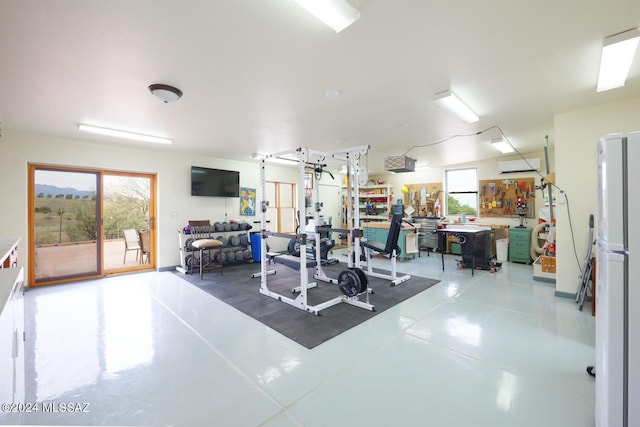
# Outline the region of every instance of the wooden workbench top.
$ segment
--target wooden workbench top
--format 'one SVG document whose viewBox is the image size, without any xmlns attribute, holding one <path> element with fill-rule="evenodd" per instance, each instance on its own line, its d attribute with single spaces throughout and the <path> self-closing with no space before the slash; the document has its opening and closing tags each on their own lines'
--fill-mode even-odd
<svg viewBox="0 0 640 427">
<path fill-rule="evenodd" d="M 391 222 L 387 221 L 378 221 L 374 222 L 367 222 L 362 224 L 362 228 L 370 228 L 385 229 L 389 229 L 390 227 Z M 414 227 L 410 226 L 403 222 L 401 230 L 414 230 Z"/>
</svg>

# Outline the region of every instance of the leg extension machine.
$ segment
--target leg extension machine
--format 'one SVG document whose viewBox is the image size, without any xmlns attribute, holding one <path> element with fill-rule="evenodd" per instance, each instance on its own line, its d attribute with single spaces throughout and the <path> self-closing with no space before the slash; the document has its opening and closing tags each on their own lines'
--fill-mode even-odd
<svg viewBox="0 0 640 427">
<path fill-rule="evenodd" d="M 392 281 L 390 285 L 395 286 L 404 282 L 410 279 L 411 275 L 406 275 L 398 277 L 396 273 L 396 260 L 400 250 L 397 244 L 402 224 L 402 218 L 401 214 L 394 214 L 392 218 L 386 243 L 384 244 L 378 241 L 364 240 L 360 242 L 364 252 L 367 265 L 367 275 Z M 390 259 L 391 263 L 391 275 L 374 272 L 372 264 L 371 255 L 372 251 L 378 253 Z"/>
</svg>

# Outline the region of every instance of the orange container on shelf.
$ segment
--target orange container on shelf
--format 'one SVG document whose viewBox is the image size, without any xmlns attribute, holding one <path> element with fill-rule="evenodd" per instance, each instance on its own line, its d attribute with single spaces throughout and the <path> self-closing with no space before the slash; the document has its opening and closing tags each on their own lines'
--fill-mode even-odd
<svg viewBox="0 0 640 427">
<path fill-rule="evenodd" d="M 541 256 L 541 266 L 542 272 L 552 273 L 556 273 L 556 258 L 554 257 L 545 256 Z"/>
</svg>

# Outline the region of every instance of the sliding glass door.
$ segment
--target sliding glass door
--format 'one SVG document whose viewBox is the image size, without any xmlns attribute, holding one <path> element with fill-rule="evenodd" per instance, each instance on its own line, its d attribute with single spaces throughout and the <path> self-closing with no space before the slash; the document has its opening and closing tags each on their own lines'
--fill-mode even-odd
<svg viewBox="0 0 640 427">
<path fill-rule="evenodd" d="M 155 175 L 36 165 L 29 165 L 29 254 L 29 285 L 36 285 L 57 283 L 121 272 L 155 268 L 154 233 Z"/>
<path fill-rule="evenodd" d="M 155 255 L 151 249 L 151 232 L 154 228 L 154 217 L 152 213 L 152 192 L 153 176 L 148 175 L 105 172 L 103 176 L 103 218 L 104 254 L 103 261 L 106 274 L 147 268 L 151 265 Z"/>
</svg>

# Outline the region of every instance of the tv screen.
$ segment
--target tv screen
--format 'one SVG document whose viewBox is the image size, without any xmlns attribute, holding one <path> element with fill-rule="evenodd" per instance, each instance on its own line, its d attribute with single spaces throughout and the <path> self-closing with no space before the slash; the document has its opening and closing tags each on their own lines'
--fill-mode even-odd
<svg viewBox="0 0 640 427">
<path fill-rule="evenodd" d="M 201 167 L 195 166 L 191 166 L 191 196 L 224 197 L 239 197 L 239 172 Z"/>
</svg>

